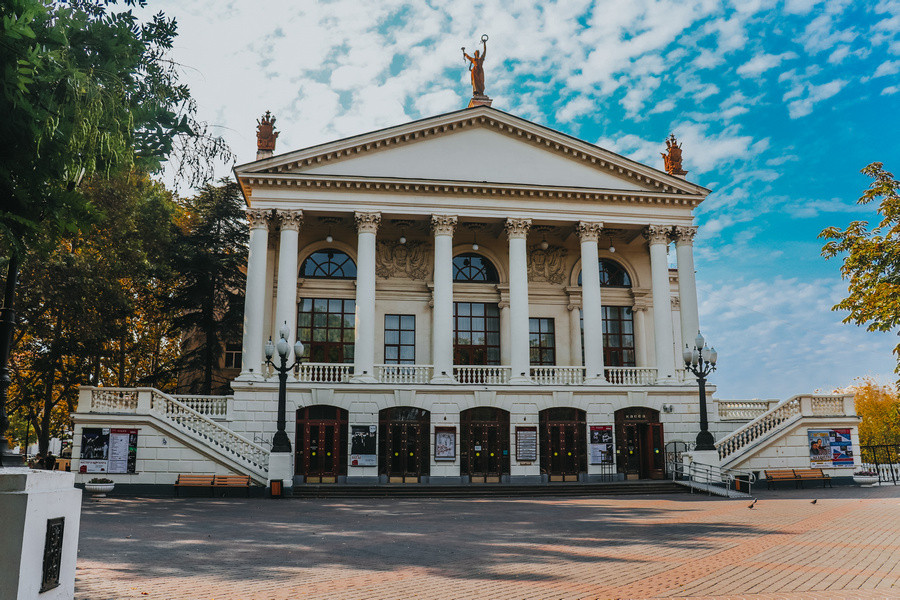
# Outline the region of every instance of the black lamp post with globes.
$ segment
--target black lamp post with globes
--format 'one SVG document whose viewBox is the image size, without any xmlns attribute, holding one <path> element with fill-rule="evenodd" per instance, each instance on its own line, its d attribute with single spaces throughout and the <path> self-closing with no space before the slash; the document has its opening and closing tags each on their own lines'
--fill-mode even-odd
<svg viewBox="0 0 900 600">
<path fill-rule="evenodd" d="M 275 344 L 270 337 L 265 347 L 266 364 L 270 366 L 278 373 L 279 381 L 277 425 L 277 430 L 273 438 L 272 453 L 289 453 L 293 450 L 285 429 L 286 425 L 286 385 L 288 373 L 300 364 L 300 358 L 304 350 L 304 345 L 298 340 L 294 346 L 295 362 L 288 367 L 287 358 L 290 352 L 290 346 L 287 340 L 289 332 L 286 322 L 280 329 L 280 339 Z M 272 360 L 277 349 L 280 360 L 280 365 L 276 365 Z"/>
<path fill-rule="evenodd" d="M 708 430 L 708 424 L 705 386 L 708 375 L 716 370 L 717 353 L 715 349 L 707 347 L 704 339 L 699 330 L 695 342 L 695 347 L 691 350 L 686 344 L 683 354 L 686 369 L 695 375 L 698 381 L 700 398 L 700 430 L 697 436 L 695 450 L 702 451 L 715 450 L 714 437 Z"/>
</svg>

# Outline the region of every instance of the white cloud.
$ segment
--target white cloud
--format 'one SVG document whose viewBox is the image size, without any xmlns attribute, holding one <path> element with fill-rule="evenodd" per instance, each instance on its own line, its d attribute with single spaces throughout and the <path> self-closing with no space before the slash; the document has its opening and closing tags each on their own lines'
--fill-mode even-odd
<svg viewBox="0 0 900 600">
<path fill-rule="evenodd" d="M 895 85 L 894 85 L 884 88 L 881 92 L 882 95 L 892 95 L 897 93 L 900 92 L 900 87 L 899 87 Z"/>
<path fill-rule="evenodd" d="M 838 93 L 848 82 L 844 80 L 835 80 L 819 85 L 805 84 L 805 96 L 793 101 L 788 104 L 789 114 L 790 118 L 794 119 L 809 115 L 812 111 L 815 104 L 831 97 Z M 803 91 L 795 95 L 796 88 L 791 92 L 791 96 L 785 95 L 785 99 L 799 95 L 803 95 Z"/>
<path fill-rule="evenodd" d="M 752 77 L 756 77 L 765 72 L 778 66 L 785 60 L 796 58 L 796 54 L 792 52 L 787 52 L 780 54 L 768 54 L 764 53 L 755 56 L 750 60 L 737 68 L 736 72 L 740 75 Z"/>
<path fill-rule="evenodd" d="M 895 61 L 887 61 L 880 64 L 876 69 L 873 75 L 875 78 L 884 76 L 893 75 L 900 72 L 900 59 Z"/>
</svg>

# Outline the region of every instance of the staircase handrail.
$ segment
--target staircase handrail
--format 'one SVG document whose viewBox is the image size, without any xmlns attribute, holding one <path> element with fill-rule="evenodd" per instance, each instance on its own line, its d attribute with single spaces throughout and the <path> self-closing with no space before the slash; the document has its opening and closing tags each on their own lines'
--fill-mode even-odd
<svg viewBox="0 0 900 600">
<path fill-rule="evenodd" d="M 670 467 L 673 481 L 677 481 L 679 476 L 694 483 L 705 484 L 709 493 L 710 487 L 720 485 L 728 492 L 736 488 L 735 483 L 739 479 L 747 484 L 747 495 L 751 492 L 753 484 L 757 481 L 756 476 L 752 471 L 730 468 L 693 461 L 687 464 L 676 461 Z"/>
<path fill-rule="evenodd" d="M 774 407 L 736 430 L 719 441 L 715 445 L 721 460 L 725 460 L 729 456 L 754 442 L 765 434 L 792 419 L 801 415 L 801 398 L 806 395 L 796 395 L 781 402 Z"/>
</svg>

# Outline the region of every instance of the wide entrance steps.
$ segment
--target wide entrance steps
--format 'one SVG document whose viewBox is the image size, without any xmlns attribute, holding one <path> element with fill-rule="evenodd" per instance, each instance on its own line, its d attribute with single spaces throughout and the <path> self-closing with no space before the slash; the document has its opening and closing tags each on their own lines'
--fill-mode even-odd
<svg viewBox="0 0 900 600">
<path fill-rule="evenodd" d="M 380 485 L 312 484 L 294 485 L 292 497 L 309 499 L 314 498 L 378 498 L 489 497 L 561 496 L 610 496 L 631 495 L 684 494 L 691 493 L 688 488 L 667 480 L 599 483 L 557 483 L 524 485 L 502 484 L 439 485 L 423 484 L 384 484 Z"/>
</svg>

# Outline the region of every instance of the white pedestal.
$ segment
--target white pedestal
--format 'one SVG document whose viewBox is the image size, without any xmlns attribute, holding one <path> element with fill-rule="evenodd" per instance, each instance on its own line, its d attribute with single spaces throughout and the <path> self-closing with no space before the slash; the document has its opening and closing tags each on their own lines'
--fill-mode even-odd
<svg viewBox="0 0 900 600">
<path fill-rule="evenodd" d="M 714 470 L 720 466 L 720 460 L 718 451 L 714 450 L 684 452 L 683 456 L 684 473 L 688 474 L 692 473 L 691 464 L 696 463 L 704 467 L 694 468 L 694 481 L 701 483 L 705 483 L 709 482 L 706 466 L 710 467 Z"/>
<path fill-rule="evenodd" d="M 0 574 L 0 598 L 12 600 L 52 600 L 73 599 L 74 593 L 77 548 L 79 535 L 82 491 L 74 487 L 74 473 L 51 471 L 37 471 L 25 468 L 0 468 Z M 58 586 L 41 593 L 45 543 L 47 536 L 48 520 L 64 517 Z"/>
<path fill-rule="evenodd" d="M 269 459 L 268 484 L 270 488 L 272 481 L 282 480 L 285 488 L 293 487 L 293 477 L 294 473 L 293 466 L 293 452 L 271 452 Z"/>
</svg>

